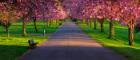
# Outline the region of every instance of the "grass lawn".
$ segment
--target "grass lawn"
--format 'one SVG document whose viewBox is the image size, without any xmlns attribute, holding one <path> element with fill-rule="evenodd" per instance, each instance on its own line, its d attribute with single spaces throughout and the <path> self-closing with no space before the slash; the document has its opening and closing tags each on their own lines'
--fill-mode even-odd
<svg viewBox="0 0 140 60">
<path fill-rule="evenodd" d="M 10 28 L 10 36 L 8 39 L 6 36 L 6 32 L 3 31 L 5 31 L 3 27 L 1 25 L 0 28 L 0 60 L 16 60 L 16 58 L 18 58 L 20 56 L 29 49 L 28 46 L 28 41 L 29 39 L 33 39 L 37 42 L 41 43 L 46 40 L 47 40 L 48 36 L 43 37 L 43 29 L 44 25 L 43 27 L 44 23 L 42 22 L 37 22 L 37 27 L 38 25 L 39 32 L 35 32 L 34 29 L 33 23 L 31 23 L 31 22 L 27 24 L 27 33 L 29 34 L 28 36 L 24 37 L 21 36 L 22 32 L 22 23 L 20 22 L 16 22 L 18 23 L 13 23 Z M 46 34 L 50 34 L 56 31 L 58 27 L 58 25 L 52 24 L 52 25 L 46 28 Z M 40 34 L 36 36 L 29 35 L 31 34 Z"/>
<path fill-rule="evenodd" d="M 135 40 L 133 48 L 132 46 L 131 48 L 128 44 L 128 30 L 126 26 L 122 26 L 119 24 L 115 23 L 115 35 L 116 33 L 115 39 L 108 39 L 107 36 L 108 38 L 109 27 L 109 23 L 107 22 L 105 22 L 104 26 L 105 32 L 103 33 L 101 33 L 99 29 L 99 25 L 98 24 L 98 29 L 96 30 L 92 30 L 94 29 L 93 27 L 91 28 L 85 24 L 81 23 L 78 24 L 83 31 L 88 35 L 94 39 L 99 42 L 106 47 L 107 47 L 120 54 L 126 57 L 130 60 L 140 60 L 140 33 L 136 33 L 133 35 L 135 35 L 134 39 L 135 37 L 134 41 Z"/>
</svg>

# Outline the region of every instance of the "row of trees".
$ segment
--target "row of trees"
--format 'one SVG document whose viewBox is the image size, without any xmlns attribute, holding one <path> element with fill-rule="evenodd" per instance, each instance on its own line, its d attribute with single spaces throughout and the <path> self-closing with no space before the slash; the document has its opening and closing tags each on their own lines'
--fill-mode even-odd
<svg viewBox="0 0 140 60">
<path fill-rule="evenodd" d="M 23 35 L 26 35 L 26 28 L 25 30 L 26 25 L 26 21 L 33 20 L 35 23 L 36 21 L 36 19 L 43 19 L 44 21 L 50 19 L 63 19 L 67 17 L 77 18 L 78 19 L 84 20 L 88 23 L 87 24 L 91 25 L 87 22 L 92 22 L 90 21 L 94 19 L 94 24 L 96 30 L 96 22 L 97 20 L 100 24 L 101 28 L 101 32 L 105 31 L 103 29 L 104 25 L 103 27 L 104 20 L 108 20 L 110 23 L 110 31 L 109 38 L 113 38 L 115 34 L 114 32 L 114 28 L 113 23 L 114 21 L 118 21 L 119 23 L 123 25 L 127 25 L 128 26 L 129 34 L 129 45 L 131 45 L 132 47 L 134 38 L 133 34 L 135 26 L 137 26 L 138 29 L 140 27 L 139 23 L 137 23 L 139 17 L 140 11 L 140 0 L 4 0 L 0 0 L 0 24 L 5 25 L 9 25 L 14 20 L 21 19 L 23 23 Z"/>
<path fill-rule="evenodd" d="M 0 0 L 0 25 L 4 26 L 9 37 L 9 28 L 13 21 L 14 23 L 17 20 L 22 20 L 22 28 L 23 34 L 21 35 L 25 36 L 27 35 L 26 30 L 26 23 L 30 21 L 33 21 L 34 22 L 35 30 L 37 33 L 38 31 L 36 23 L 37 20 L 43 20 L 45 24 L 46 21 L 50 21 L 54 20 L 58 21 L 58 19 L 63 19 L 65 16 L 65 12 L 63 10 L 59 1 L 51 0 Z M 45 34 L 45 30 L 46 26 L 44 24 L 44 36 Z"/>
<path fill-rule="evenodd" d="M 96 22 L 97 20 L 100 24 L 101 28 L 101 32 L 103 32 L 104 31 L 103 26 L 104 20 L 108 20 L 110 24 L 110 26 L 109 30 L 110 30 L 109 34 L 109 38 L 113 38 L 115 34 L 114 29 L 113 23 L 114 21 L 118 21 L 119 23 L 123 25 L 127 25 L 128 26 L 129 36 L 129 45 L 133 46 L 134 36 L 133 34 L 135 26 L 139 29 L 139 23 L 137 23 L 138 21 L 139 16 L 140 12 L 140 0 L 65 0 L 63 3 L 65 9 L 66 9 L 70 16 L 74 17 L 72 18 L 77 18 L 82 20 L 86 20 L 87 24 L 89 25 L 91 24 L 87 22 L 91 22 L 92 19 L 94 19 L 94 24 L 96 30 Z"/>
</svg>

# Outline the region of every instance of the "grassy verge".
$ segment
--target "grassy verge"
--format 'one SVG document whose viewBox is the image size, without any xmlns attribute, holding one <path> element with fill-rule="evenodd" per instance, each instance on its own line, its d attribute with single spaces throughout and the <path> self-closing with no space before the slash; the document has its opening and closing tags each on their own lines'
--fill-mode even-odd
<svg viewBox="0 0 140 60">
<path fill-rule="evenodd" d="M 28 40 L 32 38 L 37 42 L 41 43 L 42 42 L 46 40 L 48 38 L 46 37 L 32 37 L 34 36 L 30 37 L 23 37 L 15 35 L 11 36 L 10 38 L 4 37 L 0 37 L 0 52 L 1 52 L 0 56 L 0 60 L 14 60 L 18 57 L 20 56 L 29 49 L 28 44 Z"/>
<path fill-rule="evenodd" d="M 0 28 L 0 53 L 1 51 L 0 56 L 0 60 L 14 60 L 20 56 L 29 49 L 28 46 L 28 41 L 29 39 L 33 39 L 37 42 L 41 43 L 46 40 L 47 40 L 48 36 L 46 35 L 47 36 L 43 37 L 43 31 L 44 23 L 42 22 L 37 22 L 37 26 L 39 30 L 39 32 L 35 32 L 34 27 L 32 22 L 31 24 L 31 22 L 27 24 L 27 30 L 28 36 L 24 37 L 21 36 L 22 32 L 22 23 L 20 22 L 16 22 L 18 23 L 13 23 L 10 27 L 10 37 L 8 38 L 6 37 L 6 33 L 3 27 L 1 25 Z M 46 28 L 46 34 L 51 34 L 56 31 L 59 25 L 52 24 L 51 26 L 47 27 Z M 29 34 L 31 34 L 40 34 L 36 36 L 32 35 Z"/>
<path fill-rule="evenodd" d="M 102 34 L 99 30 L 99 28 L 96 30 L 95 30 L 92 28 L 91 28 L 85 24 L 81 23 L 78 24 L 83 31 L 92 38 L 99 42 L 106 47 L 107 47 L 120 54 L 126 57 L 130 60 L 140 60 L 140 37 L 139 39 L 140 33 L 136 33 L 133 35 L 135 35 L 134 39 L 135 37 L 134 41 L 135 40 L 133 48 L 132 46 L 131 48 L 128 44 L 128 31 L 126 26 L 122 26 L 116 23 L 115 26 L 115 30 L 116 34 L 115 39 L 108 39 L 107 36 L 108 38 L 109 27 L 109 23 L 107 22 L 106 21 L 104 25 L 105 27 L 104 26 L 105 32 L 103 33 Z M 99 25 L 97 26 L 99 27 Z"/>
</svg>

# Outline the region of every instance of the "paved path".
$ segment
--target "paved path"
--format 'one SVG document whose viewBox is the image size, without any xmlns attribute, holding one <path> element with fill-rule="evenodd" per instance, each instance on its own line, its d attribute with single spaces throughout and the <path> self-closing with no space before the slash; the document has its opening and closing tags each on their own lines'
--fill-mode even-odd
<svg viewBox="0 0 140 60">
<path fill-rule="evenodd" d="M 108 49 L 103 47 L 98 43 L 90 38 L 81 31 L 74 23 L 70 22 L 65 22 L 61 28 L 49 38 L 49 41 L 47 41 L 41 44 L 40 47 L 29 52 L 24 55 L 19 59 L 17 60 L 126 60 L 125 58 L 115 53 Z"/>
</svg>

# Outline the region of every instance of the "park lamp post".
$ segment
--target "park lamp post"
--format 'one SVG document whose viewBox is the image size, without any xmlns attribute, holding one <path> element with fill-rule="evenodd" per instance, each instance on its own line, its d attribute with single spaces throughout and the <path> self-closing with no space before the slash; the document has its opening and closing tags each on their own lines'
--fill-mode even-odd
<svg viewBox="0 0 140 60">
<path fill-rule="evenodd" d="M 43 35 L 45 38 L 46 30 L 46 26 L 45 15 L 44 17 L 45 14 L 43 12 L 43 18 L 44 24 Z"/>
</svg>

